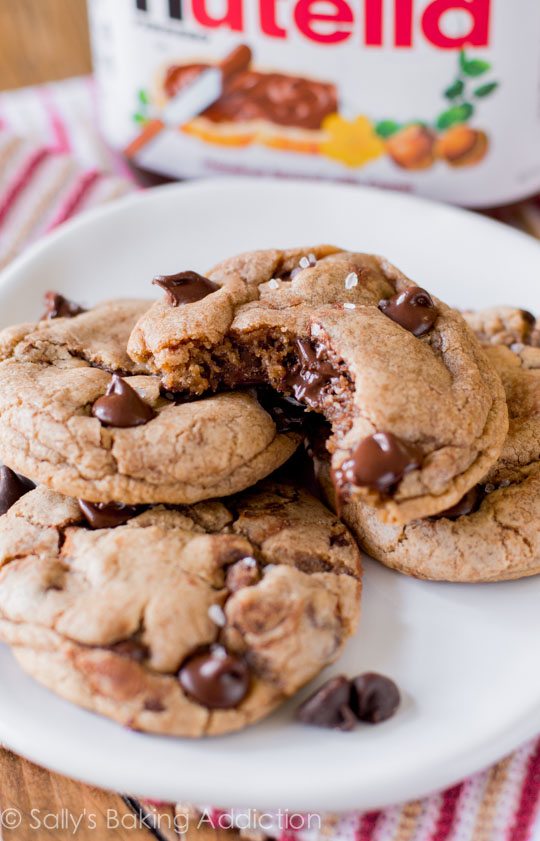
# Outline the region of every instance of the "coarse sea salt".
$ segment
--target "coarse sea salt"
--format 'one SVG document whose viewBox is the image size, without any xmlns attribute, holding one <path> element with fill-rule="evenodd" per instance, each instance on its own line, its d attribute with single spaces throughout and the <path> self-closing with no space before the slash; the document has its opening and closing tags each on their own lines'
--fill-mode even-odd
<svg viewBox="0 0 540 841">
<path fill-rule="evenodd" d="M 279 288 L 279 282 L 277 279 L 273 278 L 268 282 L 268 287 L 272 289 L 276 289 Z"/>
<path fill-rule="evenodd" d="M 216 604 L 212 604 L 208 609 L 208 615 L 212 622 L 213 622 L 219 627 L 224 627 L 226 624 L 226 617 L 224 612 L 220 605 Z"/>
<path fill-rule="evenodd" d="M 357 286 L 358 282 L 358 275 L 352 271 L 345 279 L 345 288 L 348 290 L 352 289 Z"/>
<path fill-rule="evenodd" d="M 251 568 L 253 568 L 257 566 L 257 562 L 255 558 L 251 556 L 246 556 L 245 558 L 241 559 L 240 563 L 245 566 Z"/>
<path fill-rule="evenodd" d="M 344 309 L 353 310 L 357 307 L 356 306 L 354 303 L 347 302 L 343 304 L 343 307 Z"/>
<path fill-rule="evenodd" d="M 307 257 L 302 257 L 299 262 L 299 266 L 303 269 L 309 268 L 311 264 L 309 258 Z"/>
</svg>

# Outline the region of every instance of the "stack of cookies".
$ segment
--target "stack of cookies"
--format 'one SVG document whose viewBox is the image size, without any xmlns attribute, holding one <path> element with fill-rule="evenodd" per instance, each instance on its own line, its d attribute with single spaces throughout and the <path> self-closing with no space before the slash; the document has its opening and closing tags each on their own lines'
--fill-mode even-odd
<svg viewBox="0 0 540 841">
<path fill-rule="evenodd" d="M 461 314 L 431 296 L 382 258 L 323 246 L 304 249 L 260 251 L 228 259 L 203 276 L 191 271 L 154 279 L 164 294 L 159 302 L 117 299 L 87 310 L 51 292 L 42 321 L 14 326 L 0 332 L 0 603 L 0 635 L 29 674 L 68 700 L 140 730 L 195 737 L 235 731 L 263 717 L 337 658 L 358 624 L 361 589 L 361 547 L 385 564 L 417 577 L 456 581 L 489 581 L 535 574 L 540 566 L 540 329 L 530 313 L 507 309 Z M 375 721 L 389 716 L 397 706 L 397 691 L 390 682 L 373 675 L 350 681 L 336 677 L 303 706 L 300 719 L 349 730 L 354 717 Z"/>
</svg>

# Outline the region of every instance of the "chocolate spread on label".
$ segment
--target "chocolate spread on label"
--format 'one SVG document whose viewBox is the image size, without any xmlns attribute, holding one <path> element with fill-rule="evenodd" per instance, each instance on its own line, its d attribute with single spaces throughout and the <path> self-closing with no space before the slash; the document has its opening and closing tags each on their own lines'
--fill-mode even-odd
<svg viewBox="0 0 540 841">
<path fill-rule="evenodd" d="M 278 125 L 291 126 L 316 130 L 320 128 L 325 117 L 336 112 L 338 105 L 335 85 L 283 74 L 246 71 L 237 74 L 225 82 L 223 95 L 212 105 L 200 113 L 214 123 L 233 122 L 243 122 L 253 120 L 268 120 Z M 168 96 L 173 97 L 194 80 L 208 65 L 192 64 L 170 67 L 167 72 L 164 86 Z"/>
</svg>

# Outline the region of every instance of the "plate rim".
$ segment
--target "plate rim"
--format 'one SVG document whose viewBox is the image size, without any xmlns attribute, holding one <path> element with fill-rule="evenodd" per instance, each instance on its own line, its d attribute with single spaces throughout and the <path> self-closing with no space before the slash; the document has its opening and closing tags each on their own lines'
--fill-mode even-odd
<svg viewBox="0 0 540 841">
<path fill-rule="evenodd" d="M 245 187 L 279 189 L 282 185 L 313 190 L 343 191 L 362 194 L 366 196 L 386 197 L 393 202 L 416 205 L 450 217 L 468 218 L 494 231 L 502 231 L 524 244 L 540 250 L 540 241 L 525 232 L 475 210 L 444 203 L 423 196 L 369 186 L 312 179 L 284 178 L 279 179 L 251 176 L 224 176 L 213 178 L 209 177 L 160 185 L 155 187 L 138 190 L 83 212 L 38 239 L 0 270 L 0 288 L 9 284 L 26 265 L 79 230 L 91 225 L 97 220 L 117 215 L 134 206 L 159 200 L 161 196 L 176 192 L 185 193 L 216 189 L 235 189 L 240 186 Z"/>
<path fill-rule="evenodd" d="M 161 196 L 172 194 L 246 188 L 279 190 L 282 184 L 303 189 L 334 192 L 346 191 L 366 196 L 386 197 L 405 206 L 412 204 L 436 211 L 440 218 L 467 217 L 475 220 L 475 225 L 484 225 L 495 233 L 504 231 L 509 240 L 514 237 L 517 243 L 537 250 L 540 256 L 540 243 L 526 233 L 510 227 L 499 221 L 468 210 L 421 197 L 364 186 L 324 182 L 311 179 L 293 179 L 275 180 L 252 177 L 224 177 L 169 184 L 143 191 L 138 191 L 86 212 L 64 224 L 52 233 L 35 243 L 3 269 L 0 275 L 0 290 L 17 283 L 20 276 L 45 253 L 56 248 L 81 230 L 92 227 L 97 220 L 121 215 L 133 206 L 161 201 Z M 401 800 L 419 797 L 452 784 L 500 759 L 507 753 L 540 732 L 540 709 L 536 715 L 534 708 L 529 715 L 523 715 L 514 726 L 498 736 L 496 746 L 482 741 L 467 752 L 446 762 L 452 765 L 452 774 L 435 769 L 429 771 L 433 785 L 418 784 L 417 775 L 426 776 L 426 769 L 411 774 L 407 781 L 393 781 L 388 797 L 359 806 L 350 804 L 359 800 L 354 785 L 342 788 L 339 800 L 332 796 L 332 804 L 325 800 L 326 792 L 315 792 L 326 804 L 323 809 L 378 808 L 395 804 L 397 799 Z M 66 763 L 51 757 L 44 748 L 30 742 L 30 734 L 22 730 L 17 734 L 10 733 L 0 706 L 0 740 L 13 750 L 56 771 L 95 785 L 118 789 L 118 783 L 113 778 L 116 772 L 105 761 L 102 768 L 86 772 L 78 759 L 68 768 Z M 284 808 L 283 797 L 268 791 L 261 799 L 261 808 Z M 224 780 L 225 798 L 232 806 L 245 807 L 245 797 L 238 798 L 237 792 L 228 790 L 231 781 Z M 149 780 L 150 790 L 143 793 L 160 799 L 164 790 L 160 780 L 159 789 L 152 790 Z M 130 787 L 130 793 L 143 794 L 135 785 Z M 201 788 L 201 796 L 190 798 L 204 801 L 205 795 Z M 398 784 L 400 789 L 400 795 L 392 794 Z M 297 805 L 293 808 L 305 808 L 308 801 L 301 805 Z M 130 775 L 140 773 L 126 768 Z M 149 736 L 143 738 L 165 738 Z"/>
</svg>

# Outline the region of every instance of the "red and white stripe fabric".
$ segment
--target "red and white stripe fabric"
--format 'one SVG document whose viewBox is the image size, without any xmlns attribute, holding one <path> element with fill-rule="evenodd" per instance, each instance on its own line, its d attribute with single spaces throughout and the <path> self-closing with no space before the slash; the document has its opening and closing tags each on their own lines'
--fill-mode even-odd
<svg viewBox="0 0 540 841">
<path fill-rule="evenodd" d="M 14 92 L 0 93 L 0 266 L 4 265 L 29 243 L 80 212 L 138 188 L 134 176 L 121 157 L 104 143 L 97 127 L 92 79 L 80 78 Z M 183 826 L 182 815 L 190 814 L 190 825 L 226 827 L 236 824 L 248 838 L 259 838 L 263 835 L 285 841 L 480 841 L 540 841 L 540 744 L 539 740 L 524 746 L 495 766 L 443 792 L 424 799 L 372 813 L 302 816 L 285 813 L 261 816 L 251 808 L 232 814 L 225 809 L 194 810 L 177 804 L 178 825 Z M 497 212 L 498 217 L 540 235 L 540 203 L 536 200 Z M 158 818 L 161 806 L 145 803 L 148 810 Z M 169 804 L 166 810 L 168 815 L 174 812 Z"/>
<path fill-rule="evenodd" d="M 118 154 L 108 148 L 98 132 L 95 114 L 93 81 L 86 78 L 0 94 L 0 267 L 4 265 L 29 243 L 79 212 L 124 194 L 137 188 L 133 173 Z"/>
<path fill-rule="evenodd" d="M 284 841 L 388 841 L 538 841 L 540 837 L 540 739 L 526 745 L 496 765 L 442 792 L 420 800 L 369 813 L 328 814 L 283 812 L 265 813 L 251 810 L 204 809 L 191 813 L 184 807 L 179 807 L 178 827 L 186 826 L 186 815 L 190 826 L 212 827 L 219 829 L 238 828 L 246 838 L 256 839 L 260 835 Z"/>
</svg>

